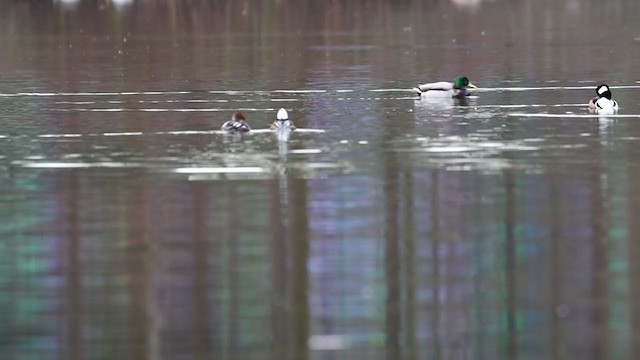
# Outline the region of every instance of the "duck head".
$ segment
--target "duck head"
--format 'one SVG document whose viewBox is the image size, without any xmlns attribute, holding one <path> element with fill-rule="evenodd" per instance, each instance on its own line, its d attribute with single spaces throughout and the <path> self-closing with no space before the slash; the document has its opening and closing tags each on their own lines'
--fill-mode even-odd
<svg viewBox="0 0 640 360">
<path fill-rule="evenodd" d="M 601 84 L 596 88 L 596 92 L 598 97 L 604 97 L 610 100 L 611 100 L 612 96 L 610 89 L 607 84 Z"/>
<path fill-rule="evenodd" d="M 277 113 L 277 120 L 283 121 L 288 119 L 288 113 L 285 108 L 280 108 Z"/>
<path fill-rule="evenodd" d="M 476 86 L 470 82 L 468 78 L 465 76 L 458 76 L 454 81 L 454 89 L 463 89 L 468 87 L 469 88 L 476 88 Z"/>
<path fill-rule="evenodd" d="M 232 115 L 232 119 L 230 120 L 236 121 L 240 121 L 242 120 L 247 121 L 241 112 L 237 112 Z"/>
</svg>

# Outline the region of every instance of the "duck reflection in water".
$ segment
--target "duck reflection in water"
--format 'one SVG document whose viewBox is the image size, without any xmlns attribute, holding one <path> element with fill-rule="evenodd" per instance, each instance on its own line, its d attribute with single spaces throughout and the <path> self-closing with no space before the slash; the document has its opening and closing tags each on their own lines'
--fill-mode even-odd
<svg viewBox="0 0 640 360">
<path fill-rule="evenodd" d="M 457 106 L 473 106 L 477 105 L 477 97 L 473 96 L 466 96 L 461 98 L 445 97 L 423 97 L 415 101 L 415 104 L 418 108 L 438 110 L 453 108 Z"/>
<path fill-rule="evenodd" d="M 610 117 L 604 116 L 598 116 L 597 119 L 598 129 L 599 129 L 601 133 L 605 133 L 610 130 L 610 128 L 614 125 L 615 121 L 615 119 Z"/>
</svg>

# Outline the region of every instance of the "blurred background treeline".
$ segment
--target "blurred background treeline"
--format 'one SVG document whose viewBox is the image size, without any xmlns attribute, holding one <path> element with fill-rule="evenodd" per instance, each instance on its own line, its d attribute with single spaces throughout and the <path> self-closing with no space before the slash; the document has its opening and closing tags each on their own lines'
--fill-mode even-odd
<svg viewBox="0 0 640 360">
<path fill-rule="evenodd" d="M 5 0 L 0 3 L 0 70 L 18 68 L 39 73 L 39 78 L 72 81 L 78 78 L 96 81 L 111 72 L 138 84 L 180 79 L 196 88 L 240 87 L 243 83 L 252 88 L 262 87 L 274 76 L 282 82 L 291 81 L 291 86 L 302 86 L 311 82 L 309 68 L 324 68 L 326 64 L 347 62 L 355 66 L 364 66 L 383 80 L 407 87 L 418 79 L 433 76 L 449 78 L 458 74 L 455 69 L 461 68 L 478 79 L 481 73 L 483 86 L 494 84 L 496 79 L 545 79 L 560 62 L 565 81 L 589 77 L 606 69 L 615 78 L 634 69 L 640 31 L 634 25 L 639 6 L 635 0 L 620 0 L 603 5 L 601 1 L 501 0 L 462 0 L 288 1 L 284 0 L 252 1 L 202 0 L 182 1 L 158 0 L 68 0 L 44 1 Z M 603 53 L 601 45 L 610 43 L 618 49 L 615 54 Z M 590 57 L 588 64 L 577 65 L 580 57 Z M 525 65 L 521 58 L 533 59 Z M 595 25 L 593 18 L 604 20 Z M 370 51 L 382 48 L 386 51 Z"/>
</svg>

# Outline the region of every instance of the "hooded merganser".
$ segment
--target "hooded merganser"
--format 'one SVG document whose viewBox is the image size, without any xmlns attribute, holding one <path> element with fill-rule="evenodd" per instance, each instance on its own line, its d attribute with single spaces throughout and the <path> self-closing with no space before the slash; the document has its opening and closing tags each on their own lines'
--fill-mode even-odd
<svg viewBox="0 0 640 360">
<path fill-rule="evenodd" d="M 618 110 L 618 104 L 616 100 L 612 100 L 612 95 L 609 86 L 605 84 L 600 84 L 602 85 L 597 86 L 596 91 L 597 96 L 591 99 L 588 104 L 589 109 L 600 113 L 603 112 L 607 112 L 612 113 Z"/>
</svg>

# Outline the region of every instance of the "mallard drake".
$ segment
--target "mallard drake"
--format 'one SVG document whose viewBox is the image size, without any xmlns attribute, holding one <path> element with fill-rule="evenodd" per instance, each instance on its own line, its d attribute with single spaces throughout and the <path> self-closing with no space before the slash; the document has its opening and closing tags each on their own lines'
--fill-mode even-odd
<svg viewBox="0 0 640 360">
<path fill-rule="evenodd" d="M 609 86 L 605 84 L 602 84 L 596 87 L 596 97 L 589 100 L 588 106 L 590 110 L 600 113 L 612 113 L 618 110 L 618 104 L 616 100 L 612 100 L 612 95 Z"/>
<path fill-rule="evenodd" d="M 468 88 L 476 88 L 476 86 L 470 82 L 466 76 L 458 76 L 453 83 L 444 81 L 440 82 L 430 83 L 423 84 L 413 88 L 420 96 L 443 96 L 461 99 L 470 95 Z"/>
<path fill-rule="evenodd" d="M 231 120 L 227 121 L 222 125 L 221 130 L 226 131 L 230 133 L 245 133 L 250 131 L 251 129 L 245 118 L 242 113 L 237 112 L 232 115 Z"/>
<path fill-rule="evenodd" d="M 270 126 L 270 130 L 289 130 L 294 131 L 296 128 L 292 121 L 288 117 L 288 113 L 285 108 L 280 108 L 277 113 L 277 118 Z"/>
</svg>

